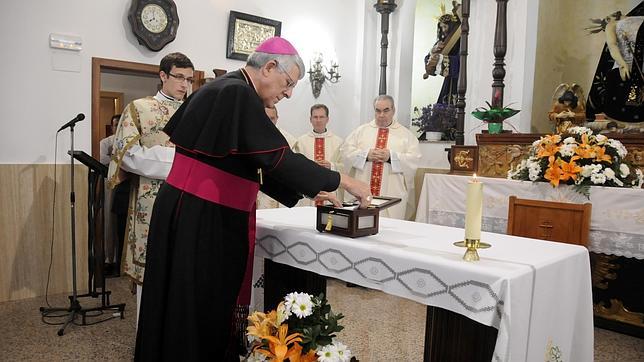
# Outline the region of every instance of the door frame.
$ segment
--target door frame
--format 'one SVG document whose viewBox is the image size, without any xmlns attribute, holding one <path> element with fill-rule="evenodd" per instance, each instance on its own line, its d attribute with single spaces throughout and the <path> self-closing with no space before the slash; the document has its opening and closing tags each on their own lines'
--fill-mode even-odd
<svg viewBox="0 0 644 362">
<path fill-rule="evenodd" d="M 91 118 L 91 134 L 92 156 L 97 159 L 99 158 L 100 128 L 100 104 L 101 82 L 101 73 L 106 70 L 126 71 L 135 75 L 159 75 L 159 66 L 157 65 L 127 61 L 112 59 L 92 57 L 92 69 Z M 199 70 L 194 70 L 194 77 L 195 80 L 192 87 L 193 92 L 201 86 L 204 82 L 204 72 Z"/>
</svg>

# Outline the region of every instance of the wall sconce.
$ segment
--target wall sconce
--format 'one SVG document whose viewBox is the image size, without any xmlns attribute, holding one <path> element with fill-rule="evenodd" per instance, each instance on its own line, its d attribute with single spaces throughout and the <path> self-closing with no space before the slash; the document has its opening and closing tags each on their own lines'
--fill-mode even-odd
<svg viewBox="0 0 644 362">
<path fill-rule="evenodd" d="M 315 98 L 319 97 L 322 86 L 326 80 L 332 83 L 338 83 L 340 76 L 338 69 L 339 65 L 334 61 L 332 61 L 330 69 L 323 65 L 323 55 L 320 53 L 315 53 L 310 64 L 310 68 L 308 72 L 312 88 L 312 91 Z"/>
</svg>

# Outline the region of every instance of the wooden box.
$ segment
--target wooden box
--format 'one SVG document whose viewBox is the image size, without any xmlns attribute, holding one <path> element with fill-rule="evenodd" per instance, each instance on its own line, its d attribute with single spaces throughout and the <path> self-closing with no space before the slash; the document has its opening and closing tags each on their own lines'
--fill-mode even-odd
<svg viewBox="0 0 644 362">
<path fill-rule="evenodd" d="M 337 208 L 331 205 L 325 205 L 317 206 L 316 225 L 316 229 L 321 232 L 327 232 L 343 236 L 347 236 L 352 238 L 378 234 L 379 218 L 379 213 L 381 210 L 401 202 L 401 198 L 394 198 L 379 196 L 374 196 L 370 206 L 364 209 L 359 209 L 357 204 L 346 204 L 341 208 Z"/>
</svg>

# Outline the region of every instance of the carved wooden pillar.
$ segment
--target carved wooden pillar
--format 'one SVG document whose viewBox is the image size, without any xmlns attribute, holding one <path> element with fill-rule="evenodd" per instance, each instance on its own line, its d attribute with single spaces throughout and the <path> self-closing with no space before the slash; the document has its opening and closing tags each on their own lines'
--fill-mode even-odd
<svg viewBox="0 0 644 362">
<path fill-rule="evenodd" d="M 461 7 L 462 18 L 461 19 L 461 32 L 459 58 L 459 76 L 457 86 L 456 114 L 457 120 L 456 124 L 455 145 L 464 145 L 464 111 L 466 104 L 465 97 L 467 86 L 467 67 L 468 45 L 469 24 L 470 0 L 463 0 Z"/>
<path fill-rule="evenodd" d="M 393 12 L 396 8 L 395 0 L 378 0 L 374 6 L 377 12 L 381 14 L 381 51 L 380 72 L 379 95 L 387 94 L 386 77 L 387 57 L 389 22 L 389 14 Z"/>
<path fill-rule="evenodd" d="M 492 92 L 492 101 L 491 103 L 493 107 L 503 107 L 504 83 L 503 81 L 506 73 L 505 68 L 504 58 L 506 54 L 507 44 L 507 0 L 497 0 L 497 13 L 495 29 L 494 50 L 495 61 L 494 62 Z"/>
</svg>

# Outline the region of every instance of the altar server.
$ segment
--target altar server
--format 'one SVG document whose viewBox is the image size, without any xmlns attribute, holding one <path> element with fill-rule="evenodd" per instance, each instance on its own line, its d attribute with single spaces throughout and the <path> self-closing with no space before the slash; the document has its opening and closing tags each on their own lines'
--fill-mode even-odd
<svg viewBox="0 0 644 362">
<path fill-rule="evenodd" d="M 179 107 L 193 81 L 194 67 L 190 59 L 181 53 L 172 53 L 164 56 L 160 63 L 159 77 L 163 85 L 155 96 L 134 100 L 125 107 L 116 131 L 108 176 L 108 187 L 114 188 L 126 179 L 130 180 L 129 204 L 122 259 L 122 272 L 131 278 L 137 285 L 137 317 L 140 305 L 141 291 L 147 259 L 146 248 L 153 205 L 159 189 L 170 171 L 174 154 L 174 146 L 162 129 Z"/>
</svg>

